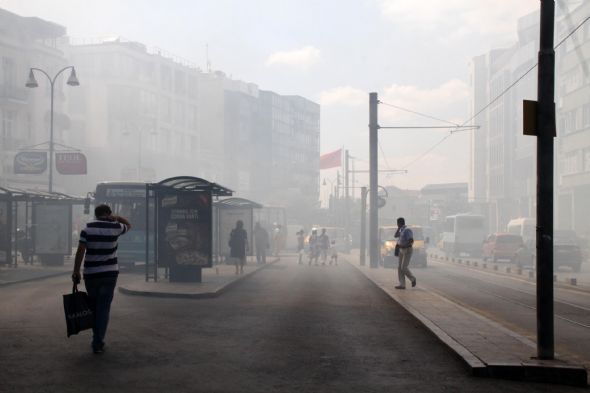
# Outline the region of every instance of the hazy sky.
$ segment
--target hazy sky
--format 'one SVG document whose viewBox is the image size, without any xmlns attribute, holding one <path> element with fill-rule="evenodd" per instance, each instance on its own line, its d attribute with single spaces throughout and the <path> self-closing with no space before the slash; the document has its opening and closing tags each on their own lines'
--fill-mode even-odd
<svg viewBox="0 0 590 393">
<path fill-rule="evenodd" d="M 383 101 L 459 123 L 467 119 L 469 102 L 468 65 L 471 57 L 516 42 L 516 19 L 538 8 L 539 0 L 278 0 L 210 0 L 206 1 L 98 0 L 0 0 L 0 7 L 24 16 L 37 16 L 66 26 L 70 35 L 75 38 L 120 36 L 164 49 L 206 67 L 205 48 L 208 43 L 211 66 L 235 78 L 256 83 L 262 88 L 285 94 L 299 94 L 322 104 L 321 151 L 326 152 L 342 147 L 350 149 L 351 154 L 364 159 L 368 158 L 368 92 L 377 91 Z M 468 133 L 454 135 L 422 159 L 407 167 L 409 174 L 382 177 L 380 184 L 417 188 L 425 184 L 468 180 Z M 444 136 L 444 131 L 383 131 L 381 135 L 382 147 L 390 168 L 401 168 L 413 161 Z M 442 125 L 381 105 L 379 119 L 381 125 Z M 321 177 L 335 178 L 333 171 L 326 171 Z M 368 180 L 361 177 L 358 185 L 364 185 Z M 380 161 L 381 168 L 387 167 L 384 159 Z M 357 168 L 367 164 L 359 161 Z"/>
</svg>

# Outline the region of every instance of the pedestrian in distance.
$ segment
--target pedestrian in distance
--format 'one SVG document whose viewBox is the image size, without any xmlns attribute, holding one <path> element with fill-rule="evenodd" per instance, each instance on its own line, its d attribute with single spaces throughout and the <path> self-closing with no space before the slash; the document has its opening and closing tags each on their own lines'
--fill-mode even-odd
<svg viewBox="0 0 590 393">
<path fill-rule="evenodd" d="M 331 252 L 330 259 L 330 263 L 329 261 L 330 266 L 334 263 L 335 266 L 338 266 L 338 252 L 335 245 L 335 240 L 332 240 L 331 242 L 331 246 L 330 248 Z"/>
<path fill-rule="evenodd" d="M 87 292 L 90 299 L 95 317 L 91 347 L 94 353 L 98 354 L 104 352 L 106 331 L 109 321 L 110 309 L 119 272 L 117 256 L 118 237 L 126 233 L 131 229 L 131 224 L 126 218 L 112 214 L 111 208 L 107 205 L 102 204 L 95 207 L 95 220 L 87 223 L 85 228 L 81 231 L 77 250 L 72 278 L 75 285 L 81 282 L 80 267 L 84 261 L 83 276 Z"/>
<path fill-rule="evenodd" d="M 248 244 L 247 233 L 243 226 L 244 225 L 242 220 L 238 220 L 236 223 L 236 227 L 231 231 L 230 236 L 229 242 L 230 252 L 230 256 L 234 261 L 236 269 L 236 274 L 243 274 L 243 268 L 246 261 L 246 252 L 248 249 Z"/>
<path fill-rule="evenodd" d="M 304 246 L 305 240 L 304 231 L 302 228 L 300 231 L 296 233 L 297 237 L 297 246 L 298 260 L 298 264 L 302 264 L 303 262 L 303 257 L 305 250 L 305 244 Z"/>
<path fill-rule="evenodd" d="M 397 289 L 406 289 L 406 276 L 410 279 L 412 287 L 416 287 L 416 278 L 409 269 L 409 265 L 412 256 L 413 234 L 412 230 L 406 226 L 404 217 L 398 217 L 397 222 L 398 228 L 394 236 L 397 238 L 397 245 L 399 246 L 398 267 L 398 273 L 399 285 L 394 287 Z"/>
<path fill-rule="evenodd" d="M 328 254 L 328 252 L 330 248 L 330 240 L 325 228 L 323 228 L 322 231 L 321 235 L 319 237 L 319 244 L 321 259 L 322 261 L 322 265 L 326 265 Z"/>
<path fill-rule="evenodd" d="M 308 265 L 311 266 L 313 260 L 314 261 L 316 266 L 318 265 L 319 249 L 319 241 L 317 233 L 317 229 L 313 228 L 312 231 L 311 236 L 310 234 L 308 242 L 309 250 L 309 261 Z"/>
<path fill-rule="evenodd" d="M 270 247 L 269 240 L 269 235 L 265 228 L 261 226 L 259 222 L 256 222 L 254 230 L 254 238 L 255 242 L 257 263 L 260 264 L 266 264 L 266 250 Z"/>
</svg>

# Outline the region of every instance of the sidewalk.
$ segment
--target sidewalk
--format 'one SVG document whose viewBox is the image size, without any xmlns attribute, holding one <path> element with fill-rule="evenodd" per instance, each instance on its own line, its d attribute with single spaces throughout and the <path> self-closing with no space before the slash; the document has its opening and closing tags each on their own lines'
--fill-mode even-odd
<svg viewBox="0 0 590 393">
<path fill-rule="evenodd" d="M 396 283 L 394 270 L 381 268 L 372 269 L 367 266 L 360 266 L 357 258 L 352 255 L 344 259 L 409 312 L 451 349 L 464 361 L 473 375 L 481 376 L 565 384 L 579 386 L 587 386 L 587 374 L 586 369 L 565 360 L 541 361 L 530 358 L 536 351 L 536 345 L 528 339 L 515 333 L 493 321 L 461 306 L 421 286 L 404 291 L 394 289 Z"/>
<path fill-rule="evenodd" d="M 244 266 L 244 273 L 240 275 L 235 275 L 235 266 L 222 264 L 211 267 L 202 269 L 202 282 L 198 283 L 170 283 L 167 279 L 161 278 L 156 282 L 152 281 L 148 282 L 145 281 L 145 275 L 126 275 L 121 281 L 118 287 L 120 293 L 129 295 L 176 298 L 209 298 L 216 297 L 222 294 L 240 281 L 262 269 L 267 267 L 279 261 L 281 258 L 275 258 L 263 265 L 257 265 L 256 262 L 250 262 Z"/>
<path fill-rule="evenodd" d="M 2 286 L 38 280 L 62 275 L 71 274 L 73 267 L 73 258 L 66 258 L 64 265 L 60 266 L 44 266 L 37 263 L 33 265 L 26 265 L 23 263 L 19 263 L 18 267 L 0 266 L 0 287 Z"/>
</svg>

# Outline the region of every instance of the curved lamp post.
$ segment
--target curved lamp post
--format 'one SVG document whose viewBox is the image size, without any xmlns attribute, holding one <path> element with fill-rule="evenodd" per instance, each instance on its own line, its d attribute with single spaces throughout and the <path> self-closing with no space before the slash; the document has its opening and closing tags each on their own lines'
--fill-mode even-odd
<svg viewBox="0 0 590 393">
<path fill-rule="evenodd" d="M 66 83 L 71 86 L 79 86 L 79 82 L 76 75 L 75 68 L 72 66 L 67 66 L 58 71 L 53 78 L 48 75 L 50 74 L 39 68 L 30 68 L 29 76 L 25 86 L 29 88 L 35 88 L 39 86 L 35 78 L 34 71 L 37 71 L 46 76 L 50 83 L 51 91 L 50 116 L 50 130 L 49 153 L 49 180 L 48 189 L 49 193 L 53 193 L 53 156 L 54 152 L 53 131 L 54 105 L 54 93 L 55 81 L 60 74 L 66 70 L 71 69 L 70 75 Z"/>
</svg>

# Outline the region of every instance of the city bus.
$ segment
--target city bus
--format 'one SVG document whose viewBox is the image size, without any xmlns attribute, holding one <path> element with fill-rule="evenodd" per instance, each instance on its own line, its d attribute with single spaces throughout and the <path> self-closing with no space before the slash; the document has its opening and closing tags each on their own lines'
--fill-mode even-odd
<svg viewBox="0 0 590 393">
<path fill-rule="evenodd" d="M 482 249 L 482 245 L 486 235 L 485 221 L 483 216 L 474 214 L 467 213 L 448 216 L 445 219 L 444 230 L 442 236 L 442 248 L 445 253 L 454 256 L 460 256 L 463 254 L 476 257 L 481 255 Z"/>
<path fill-rule="evenodd" d="M 119 238 L 117 254 L 119 263 L 124 266 L 132 266 L 145 260 L 145 247 L 146 199 L 146 183 L 140 182 L 104 182 L 97 184 L 95 194 L 95 205 L 103 204 L 107 204 L 111 207 L 113 214 L 122 216 L 128 219 L 132 225 L 132 230 L 127 234 Z"/>
</svg>

